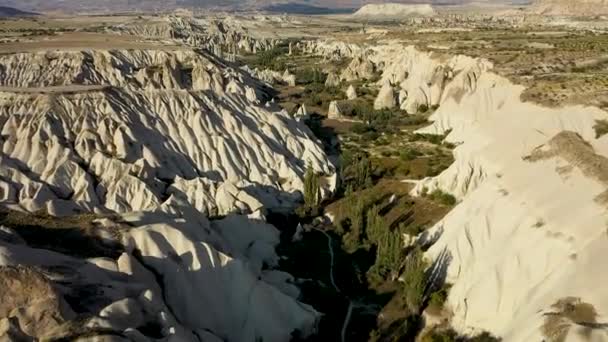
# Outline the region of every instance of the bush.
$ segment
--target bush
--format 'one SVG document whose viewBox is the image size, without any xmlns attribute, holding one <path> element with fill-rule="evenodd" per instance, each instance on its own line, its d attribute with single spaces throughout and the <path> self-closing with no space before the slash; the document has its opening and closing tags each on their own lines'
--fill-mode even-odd
<svg viewBox="0 0 608 342">
<path fill-rule="evenodd" d="M 361 123 L 356 123 L 351 127 L 351 131 L 354 133 L 359 134 L 363 134 L 367 132 L 372 130 L 373 129 L 369 126 Z"/>
<path fill-rule="evenodd" d="M 425 141 L 433 144 L 440 145 L 441 145 L 444 139 L 445 139 L 445 135 L 427 134 L 423 134 L 417 133 L 412 136 L 411 141 Z"/>
<path fill-rule="evenodd" d="M 433 292 L 430 296 L 429 302 L 429 306 L 434 308 L 437 309 L 442 309 L 447 299 L 449 291 L 449 285 L 444 285 L 442 288 L 437 291 Z"/>
<path fill-rule="evenodd" d="M 422 156 L 422 153 L 417 150 L 409 148 L 408 148 L 400 153 L 400 158 L 403 160 L 407 161 L 411 161 L 416 159 L 421 156 Z"/>
<path fill-rule="evenodd" d="M 424 113 L 428 112 L 429 108 L 428 105 L 424 104 L 420 104 L 422 105 L 419 105 L 417 110 L 419 114 L 420 113 Z"/>
<path fill-rule="evenodd" d="M 367 132 L 362 135 L 362 139 L 365 141 L 374 141 L 379 138 L 380 134 L 372 130 Z"/>
<path fill-rule="evenodd" d="M 457 201 L 455 197 L 454 196 L 439 189 L 435 189 L 432 193 L 428 195 L 428 198 L 436 202 L 438 202 L 444 205 L 451 206 L 455 205 Z"/>
</svg>

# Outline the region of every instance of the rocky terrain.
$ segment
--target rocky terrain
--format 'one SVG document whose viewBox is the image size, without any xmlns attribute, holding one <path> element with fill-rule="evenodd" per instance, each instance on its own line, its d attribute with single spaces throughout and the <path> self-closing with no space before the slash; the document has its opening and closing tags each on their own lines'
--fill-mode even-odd
<svg viewBox="0 0 608 342">
<path fill-rule="evenodd" d="M 348 67 L 348 74 L 368 71 L 368 63 L 382 73 L 377 85 L 380 89 L 375 102 L 376 109 L 399 107 L 411 114 L 433 107 L 438 109 L 430 117 L 431 125 L 417 131 L 422 134 L 446 135 L 446 141 L 455 144 L 455 163 L 437 177 L 424 179 L 416 185 L 411 195 L 421 196 L 438 190 L 455 195 L 459 203 L 446 217 L 425 233 L 419 235 L 416 244 L 432 244 L 426 255 L 437 270 L 446 267 L 446 282 L 451 284 L 448 302 L 453 327 L 462 332 L 473 335 L 485 330 L 508 341 L 533 341 L 559 334 L 566 340 L 579 341 L 578 334 L 584 334 L 592 340 L 605 341 L 608 335 L 597 323 L 605 320 L 608 301 L 608 292 L 594 285 L 605 281 L 599 270 L 605 251 L 603 247 L 606 231 L 604 223 L 606 183 L 604 177 L 607 153 L 606 136 L 599 131 L 599 123 L 608 119 L 608 113 L 597 108 L 575 105 L 552 109 L 520 101 L 523 88 L 492 72 L 493 64 L 486 60 L 457 55 L 448 58 L 394 43 L 374 46 L 364 51 L 331 42 L 320 42 L 313 50 L 327 57 L 327 51 L 363 59 Z M 589 306 L 594 314 L 583 320 L 565 318 L 558 334 L 547 317 L 565 302 L 573 303 L 571 308 Z"/>
<path fill-rule="evenodd" d="M 99 50 L 91 51 L 53 51 L 11 54 L 0 57 L 0 120 L 2 128 L 1 178 L 3 217 L 1 247 L 2 281 L 11 284 L 4 296 L 14 299 L 3 306 L 2 332 L 14 336 L 26 335 L 43 339 L 90 337 L 121 339 L 177 338 L 187 340 L 282 341 L 297 329 L 303 336 L 314 331 L 320 315 L 311 307 L 297 301 L 298 291 L 288 274 L 272 270 L 278 260 L 273 248 L 279 243 L 278 230 L 262 221 L 267 209 L 284 210 L 299 201 L 306 165 L 331 178 L 334 172 L 321 147 L 315 141 L 308 128 L 267 102 L 269 89 L 240 70 L 228 66 L 211 55 L 187 50 L 172 52 L 149 50 Z M 42 299 L 34 305 L 24 293 L 26 284 Z M 31 230 L 48 231 L 49 238 L 58 243 L 45 242 Z M 23 216 L 22 212 L 45 213 L 38 221 Z M 79 243 L 91 246 L 78 252 Z M 330 179 L 324 193 L 328 194 L 332 188 Z M 75 221 L 71 217 L 87 213 Z"/>
</svg>

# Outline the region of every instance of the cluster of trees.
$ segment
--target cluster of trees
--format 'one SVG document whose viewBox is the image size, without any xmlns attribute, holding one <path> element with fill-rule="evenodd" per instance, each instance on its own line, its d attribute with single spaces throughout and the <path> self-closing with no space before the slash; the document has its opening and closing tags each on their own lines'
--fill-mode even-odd
<svg viewBox="0 0 608 342">
<path fill-rule="evenodd" d="M 341 154 L 340 166 L 341 164 L 340 177 L 343 188 L 347 190 L 346 193 L 348 196 L 349 188 L 351 193 L 358 190 L 364 189 L 373 185 L 372 174 L 373 176 L 373 169 L 371 160 L 363 153 L 353 152 L 346 150 Z"/>
<path fill-rule="evenodd" d="M 328 75 L 324 73 L 318 68 L 305 67 L 307 68 L 297 69 L 295 73 L 297 83 L 302 85 L 315 84 L 319 84 L 324 85 Z"/>
<path fill-rule="evenodd" d="M 282 46 L 278 46 L 271 49 L 264 51 L 260 52 L 256 55 L 256 59 L 253 61 L 252 65 L 261 69 L 269 69 L 279 71 L 286 70 L 286 63 L 279 58 L 287 53 L 286 47 Z"/>
</svg>

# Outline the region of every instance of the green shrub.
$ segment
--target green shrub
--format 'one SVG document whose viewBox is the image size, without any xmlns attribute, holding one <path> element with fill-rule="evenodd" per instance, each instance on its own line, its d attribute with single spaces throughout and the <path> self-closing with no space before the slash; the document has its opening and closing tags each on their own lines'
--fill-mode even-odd
<svg viewBox="0 0 608 342">
<path fill-rule="evenodd" d="M 378 132 L 372 130 L 367 132 L 362 135 L 362 139 L 365 141 L 374 141 L 380 137 L 378 136 L 380 136 Z"/>
<path fill-rule="evenodd" d="M 432 193 L 428 195 L 428 198 L 434 201 L 448 206 L 452 206 L 456 204 L 457 200 L 454 196 L 439 189 L 435 189 Z"/>
<path fill-rule="evenodd" d="M 457 340 L 457 336 L 455 332 L 453 330 L 449 329 L 450 330 L 434 330 L 426 335 L 421 339 L 421 342 L 456 342 Z"/>
<path fill-rule="evenodd" d="M 429 301 L 429 306 L 438 309 L 444 308 L 443 307 L 448 297 L 450 286 L 445 284 L 442 288 L 437 291 L 433 292 L 430 296 Z"/>
<path fill-rule="evenodd" d="M 354 133 L 359 134 L 363 134 L 367 132 L 372 130 L 372 128 L 368 125 L 367 125 L 360 123 L 356 123 L 351 127 L 351 131 Z"/>
<path fill-rule="evenodd" d="M 403 151 L 401 151 L 400 156 L 401 159 L 407 161 L 411 161 L 416 159 L 421 156 L 422 156 L 422 153 L 417 150 L 410 148 L 408 148 Z"/>
</svg>

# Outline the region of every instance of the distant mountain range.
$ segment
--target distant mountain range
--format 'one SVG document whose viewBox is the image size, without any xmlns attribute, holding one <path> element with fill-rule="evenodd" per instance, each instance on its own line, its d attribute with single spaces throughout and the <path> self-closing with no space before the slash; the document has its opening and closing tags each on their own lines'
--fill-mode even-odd
<svg viewBox="0 0 608 342">
<path fill-rule="evenodd" d="M 27 16 L 34 16 L 39 15 L 36 13 L 23 11 L 12 7 L 2 6 L 0 6 L 0 17 L 6 17 Z"/>
<path fill-rule="evenodd" d="M 0 0 L 5 5 L 25 11 L 45 12 L 52 11 L 79 12 L 83 11 L 100 12 L 166 10 L 177 8 L 220 8 L 228 10 L 264 10 L 276 12 L 314 14 L 351 12 L 367 4 L 388 3 L 396 3 L 446 5 L 456 5 L 471 2 L 483 2 L 491 4 L 502 3 L 520 3 L 527 0 L 442 0 L 423 1 L 419 0 L 395 0 L 391 1 L 375 0 L 252 0 Z"/>
</svg>

